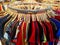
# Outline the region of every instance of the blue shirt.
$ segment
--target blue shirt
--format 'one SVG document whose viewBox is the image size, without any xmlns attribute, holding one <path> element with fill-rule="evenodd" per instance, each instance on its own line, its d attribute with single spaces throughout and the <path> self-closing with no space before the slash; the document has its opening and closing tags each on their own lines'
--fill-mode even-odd
<svg viewBox="0 0 60 45">
<path fill-rule="evenodd" d="M 60 35 L 60 21 L 57 20 L 53 18 L 50 18 L 50 20 L 54 22 L 56 24 L 57 30 L 56 36 L 59 37 Z"/>
<path fill-rule="evenodd" d="M 49 45 L 53 45 L 53 42 L 49 42 Z"/>
</svg>

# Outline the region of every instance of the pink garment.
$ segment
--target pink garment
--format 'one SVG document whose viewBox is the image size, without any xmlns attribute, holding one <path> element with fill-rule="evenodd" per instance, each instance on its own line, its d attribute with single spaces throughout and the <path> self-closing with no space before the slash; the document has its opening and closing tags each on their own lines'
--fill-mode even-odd
<svg viewBox="0 0 60 45">
<path fill-rule="evenodd" d="M 60 10 L 54 10 L 56 14 L 60 14 Z"/>
</svg>

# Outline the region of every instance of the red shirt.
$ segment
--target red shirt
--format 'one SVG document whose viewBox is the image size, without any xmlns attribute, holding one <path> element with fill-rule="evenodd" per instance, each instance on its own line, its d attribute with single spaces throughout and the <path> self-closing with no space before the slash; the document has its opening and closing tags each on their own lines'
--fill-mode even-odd
<svg viewBox="0 0 60 45">
<path fill-rule="evenodd" d="M 41 22 L 43 24 L 41 24 L 44 30 L 45 37 L 47 34 L 45 25 Z"/>
<path fill-rule="evenodd" d="M 36 40 L 37 44 L 40 44 L 40 40 L 39 33 L 39 29 L 37 21 L 36 20 L 35 26 L 36 32 L 37 34 L 35 38 L 38 40 Z"/>
<path fill-rule="evenodd" d="M 16 45 L 23 45 L 22 37 L 23 39 L 22 34 L 22 27 L 24 22 L 23 21 L 21 25 L 19 25 L 19 31 L 20 31 L 17 36 L 17 41 Z"/>
<path fill-rule="evenodd" d="M 26 22 L 24 22 L 23 29 L 23 34 L 24 32 L 23 37 L 25 41 L 26 38 Z"/>
<path fill-rule="evenodd" d="M 47 25 L 49 33 L 50 41 L 53 42 L 54 40 L 54 38 L 52 26 L 50 23 L 51 22 L 45 22 L 46 26 Z"/>
<path fill-rule="evenodd" d="M 30 43 L 35 43 L 35 25 L 33 20 L 32 23 L 32 33 L 29 40 Z"/>
</svg>

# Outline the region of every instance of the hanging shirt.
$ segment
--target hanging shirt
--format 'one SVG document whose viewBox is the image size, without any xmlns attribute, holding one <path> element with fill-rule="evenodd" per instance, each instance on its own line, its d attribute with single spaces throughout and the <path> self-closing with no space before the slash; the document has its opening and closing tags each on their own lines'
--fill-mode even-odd
<svg viewBox="0 0 60 45">
<path fill-rule="evenodd" d="M 17 27 L 19 23 L 19 21 L 16 21 L 15 25 L 14 26 L 11 31 L 11 39 L 14 39 L 16 32 Z"/>
<path fill-rule="evenodd" d="M 41 20 L 41 25 L 43 28 L 43 33 L 44 31 L 43 35 L 44 33 L 44 39 L 43 43 L 45 43 L 47 41 L 46 37 L 47 33 L 45 25 L 42 23 L 42 22 Z"/>
<path fill-rule="evenodd" d="M 11 19 L 5 24 L 5 28 L 6 32 L 7 32 L 11 33 L 11 25 L 15 22 L 11 20 L 14 18 L 12 16 Z"/>
<path fill-rule="evenodd" d="M 35 36 L 35 40 L 36 44 L 35 42 L 36 45 L 40 44 L 39 33 L 39 29 L 37 21 L 35 23 L 35 30 L 36 28 Z"/>
<path fill-rule="evenodd" d="M 16 26 L 18 23 L 18 15 L 15 20 L 14 20 L 12 25 L 11 26 L 11 39 L 15 39 L 14 38 L 16 32 L 17 26 Z"/>
<path fill-rule="evenodd" d="M 9 44 L 11 40 L 11 29 L 12 31 L 11 25 L 14 23 L 12 21 L 13 17 L 14 16 L 12 16 L 9 21 L 5 24 L 4 29 L 6 31 L 4 31 L 8 36 L 4 36 L 4 37 L 6 40 L 6 45 L 10 45 Z M 7 39 L 5 38 L 7 37 Z M 5 35 L 5 34 L 4 33 L 4 35 Z"/>
<path fill-rule="evenodd" d="M 38 29 L 36 29 L 36 25 L 37 27 L 36 23 L 37 25 L 36 21 L 29 22 L 31 23 L 31 30 L 32 28 L 31 32 L 31 36 L 30 37 L 32 38 L 29 39 L 29 43 L 27 44 L 32 45 L 38 45 L 38 41 L 36 35 L 37 37 L 37 33 Z"/>
<path fill-rule="evenodd" d="M 13 28 L 12 25 L 16 22 L 12 21 L 13 17 L 13 15 L 10 20 L 6 23 L 5 28 L 6 32 L 8 35 L 8 39 L 6 40 L 11 40 L 11 37 L 12 33 L 11 33 L 13 29 L 11 28 Z M 16 19 L 15 18 L 15 20 L 16 20 Z"/>
<path fill-rule="evenodd" d="M 34 23 L 36 22 L 34 21 L 32 21 L 32 32 L 30 33 L 32 33 L 30 37 L 29 42 L 34 43 L 35 43 L 35 31 L 36 31 Z"/>
<path fill-rule="evenodd" d="M 32 18 L 30 19 L 30 23 L 28 24 L 28 28 L 27 28 L 27 42 L 29 42 L 29 39 L 30 39 L 32 33 Z M 29 43 L 28 43 L 29 44 Z"/>
<path fill-rule="evenodd" d="M 39 22 L 36 23 L 38 23 L 39 31 L 39 37 L 40 45 L 44 40 L 43 28 Z"/>
<path fill-rule="evenodd" d="M 31 25 L 31 21 L 28 25 L 27 32 L 27 41 L 28 43 L 31 35 L 32 30 L 30 29 L 32 29 Z"/>
<path fill-rule="evenodd" d="M 50 41 L 49 37 L 49 33 L 47 25 L 43 22 L 42 22 L 46 28 L 46 35 L 47 41 Z"/>
<path fill-rule="evenodd" d="M 0 18 L 0 39 L 3 38 L 4 28 L 5 23 L 12 17 L 9 17 L 9 14 L 4 17 Z"/>
<path fill-rule="evenodd" d="M 53 30 L 54 38 L 57 39 L 56 35 L 57 29 L 57 28 L 56 24 L 52 21 L 49 22 L 51 23 Z"/>
<path fill-rule="evenodd" d="M 10 41 L 11 39 L 11 32 L 12 28 L 11 27 L 14 22 L 12 21 L 13 17 L 11 17 L 11 18 L 5 25 L 4 30 L 7 32 L 4 32 L 8 34 L 7 38 L 9 38 L 6 40 Z M 6 36 L 5 35 L 5 37 L 6 37 Z"/>
<path fill-rule="evenodd" d="M 17 38 L 17 34 L 19 33 L 19 28 L 18 30 L 19 26 L 19 25 L 21 25 L 23 21 L 24 20 L 20 21 L 19 23 L 19 20 L 17 24 L 18 26 L 17 26 L 15 38 Z"/>
<path fill-rule="evenodd" d="M 31 21 L 28 25 L 27 32 L 27 39 L 28 45 L 30 45 L 29 38 L 30 40 L 31 32 L 32 32 Z"/>
<path fill-rule="evenodd" d="M 54 38 L 52 26 L 50 22 L 44 22 L 47 27 L 48 27 L 49 37 L 50 41 L 53 42 L 54 40 Z"/>
<path fill-rule="evenodd" d="M 22 22 L 20 26 L 19 24 L 19 32 L 17 36 L 17 41 L 16 45 L 23 45 L 23 42 L 22 39 L 23 41 L 22 37 L 23 39 L 22 32 L 22 27 L 24 22 Z"/>
<path fill-rule="evenodd" d="M 51 18 L 49 19 L 55 23 L 57 27 L 57 31 L 56 36 L 59 37 L 60 35 L 60 21 L 57 20 L 53 18 Z"/>
<path fill-rule="evenodd" d="M 15 38 L 17 27 L 19 25 L 19 21 L 18 21 L 13 28 L 11 37 L 11 41 L 15 43 L 17 42 L 17 39 Z"/>
<path fill-rule="evenodd" d="M 23 22 L 22 31 L 22 38 L 23 44 L 22 45 L 26 44 L 25 43 L 26 37 L 26 22 Z"/>
<path fill-rule="evenodd" d="M 24 41 L 26 38 L 26 22 L 24 22 L 23 30 L 24 36 L 23 34 Z"/>
</svg>

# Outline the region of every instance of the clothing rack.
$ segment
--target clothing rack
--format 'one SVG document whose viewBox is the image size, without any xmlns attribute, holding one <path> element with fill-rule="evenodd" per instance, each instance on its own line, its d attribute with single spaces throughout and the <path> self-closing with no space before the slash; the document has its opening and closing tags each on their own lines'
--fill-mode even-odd
<svg viewBox="0 0 60 45">
<path fill-rule="evenodd" d="M 14 10 L 15 10 L 19 13 L 27 13 L 25 14 L 32 13 L 36 13 L 45 11 L 53 9 L 49 6 L 47 4 L 46 6 L 48 6 L 47 8 L 43 9 L 37 9 L 33 10 L 23 9 L 14 8 L 10 5 L 8 5 L 8 8 Z M 24 3 L 19 3 L 19 5 L 32 5 L 36 4 L 40 6 L 41 4 L 46 5 L 42 3 L 28 3 L 22 2 Z M 16 5 L 18 5 L 17 3 Z"/>
<path fill-rule="evenodd" d="M 42 3 L 32 2 L 34 3 L 29 2 L 31 3 L 27 2 L 23 2 L 19 1 L 21 2 L 18 1 L 18 3 L 16 2 L 12 4 L 16 4 L 19 5 L 17 4 L 21 5 L 25 4 L 24 5 L 30 4 L 41 5 L 41 4 L 46 5 L 55 6 L 59 4 L 52 4 Z"/>
<path fill-rule="evenodd" d="M 19 12 L 22 13 L 27 13 L 25 14 L 31 13 L 35 13 L 44 11 L 49 10 L 52 8 L 47 9 L 49 8 L 45 9 L 35 10 L 25 10 L 17 9 L 10 7 L 9 6 L 10 9 L 15 10 L 19 13 Z"/>
<path fill-rule="evenodd" d="M 6 45 L 13 45 L 11 44 L 20 45 L 36 45 L 34 44 L 39 45 L 54 45 L 52 44 L 56 45 L 54 44 L 58 45 L 57 44 L 59 40 L 58 37 L 59 39 L 60 33 L 60 16 L 56 15 L 58 16 L 55 15 L 51 7 L 52 6 L 56 4 L 51 5 L 53 4 L 38 3 L 27 3 L 29 2 L 25 3 L 27 2 L 23 2 L 19 3 L 19 2 L 16 4 L 17 3 L 13 4 L 9 4 L 8 7 L 8 12 L 7 10 L 8 15 L 5 16 L 7 17 L 0 19 L 1 22 L 0 23 L 3 25 L 0 25 L 0 31 L 1 29 L 0 34 L 1 37 L 0 38 L 2 39 L 4 35 L 4 40 L 5 39 L 7 40 L 3 43 L 6 43 Z M 47 8 L 41 8 L 43 9 L 39 8 L 39 9 L 34 8 L 36 9 L 31 9 L 30 8 L 28 9 L 23 8 L 25 9 L 21 8 L 23 9 L 19 8 L 21 9 L 18 8 L 14 8 L 14 4 L 15 6 L 20 5 L 18 6 L 23 5 L 25 6 L 26 5 L 32 6 L 31 5 L 38 7 L 36 5 L 40 6 L 44 5 L 42 6 L 47 6 Z M 40 12 L 44 12 L 45 13 L 40 13 Z M 13 42 L 12 43 L 12 44 L 9 43 Z M 18 41 L 13 41 L 16 40 Z M 56 21 L 55 19 L 56 17 Z M 1 35 L 2 33 L 3 35 Z M 4 34 L 3 33 L 4 31 Z"/>
<path fill-rule="evenodd" d="M 19 13 L 27 13 L 25 14 L 31 13 L 35 13 L 44 11 L 49 10 L 53 9 L 52 8 L 52 6 L 59 6 L 59 4 L 52 4 L 42 3 L 32 2 L 34 3 L 29 2 L 31 3 L 27 2 L 23 2 L 19 1 L 18 2 L 16 1 L 15 3 L 8 5 L 8 9 L 9 8 L 13 10 L 15 10 Z M 48 7 L 44 9 L 42 9 L 31 10 L 23 9 L 13 8 L 12 4 L 13 6 L 13 4 L 18 5 L 36 5 L 34 6 L 38 5 L 40 6 L 43 5 Z"/>
</svg>

